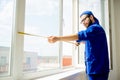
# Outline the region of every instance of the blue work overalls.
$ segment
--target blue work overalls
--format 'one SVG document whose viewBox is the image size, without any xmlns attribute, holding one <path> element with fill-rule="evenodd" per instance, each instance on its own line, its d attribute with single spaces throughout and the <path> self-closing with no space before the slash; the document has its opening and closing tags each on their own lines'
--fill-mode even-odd
<svg viewBox="0 0 120 80">
<path fill-rule="evenodd" d="M 109 77 L 107 76 L 109 72 L 109 64 L 108 49 L 106 35 L 104 30 L 100 25 L 95 22 L 95 23 L 92 24 L 85 30 L 78 32 L 78 37 L 80 38 L 76 41 L 78 42 L 85 41 L 85 57 L 86 73 L 88 74 L 89 80 L 100 80 L 100 76 L 104 78 L 103 74 L 104 75 L 105 75 L 105 78 L 107 77 L 106 76 Z M 103 80 L 108 80 L 106 79 L 102 79 Z"/>
</svg>

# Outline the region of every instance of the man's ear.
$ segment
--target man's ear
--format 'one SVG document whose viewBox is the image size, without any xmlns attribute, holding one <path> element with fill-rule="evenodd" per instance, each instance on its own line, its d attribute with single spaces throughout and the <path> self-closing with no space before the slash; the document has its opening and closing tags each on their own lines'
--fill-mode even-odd
<svg viewBox="0 0 120 80">
<path fill-rule="evenodd" d="M 94 19 L 93 15 L 90 15 L 90 19 L 93 20 Z"/>
<path fill-rule="evenodd" d="M 90 18 L 93 23 L 94 21 L 94 16 L 92 15 L 90 15 Z"/>
</svg>

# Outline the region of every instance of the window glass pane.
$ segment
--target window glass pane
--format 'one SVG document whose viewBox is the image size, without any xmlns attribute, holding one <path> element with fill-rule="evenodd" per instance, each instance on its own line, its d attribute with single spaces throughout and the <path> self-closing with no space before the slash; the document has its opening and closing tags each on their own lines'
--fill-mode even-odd
<svg viewBox="0 0 120 80">
<path fill-rule="evenodd" d="M 101 24 L 101 0 L 91 0 L 93 1 L 89 0 L 79 0 L 79 13 L 80 15 L 83 11 L 88 10 L 92 11 L 95 16 L 99 19 L 99 20 Z"/>
<path fill-rule="evenodd" d="M 63 0 L 63 35 L 67 35 L 72 34 L 72 0 Z M 62 64 L 63 67 L 67 66 L 71 66 L 72 64 L 72 44 L 68 43 L 65 43 L 64 41 L 63 46 L 63 56 L 62 61 L 63 59 Z"/>
<path fill-rule="evenodd" d="M 101 14 L 101 9 L 100 4 L 100 0 L 91 0 L 93 1 L 89 0 L 79 0 L 79 13 L 80 15 L 83 11 L 87 10 L 91 10 L 93 13 L 99 20 L 100 22 Z M 84 52 L 85 48 L 84 50 L 85 47 L 84 42 L 80 45 L 79 50 L 79 64 L 84 64 Z M 80 31 L 85 29 L 84 26 L 80 24 L 79 28 L 79 32 Z M 86 4 L 86 2 L 87 2 L 87 3 Z"/>
<path fill-rule="evenodd" d="M 100 0 L 91 0 L 93 1 L 89 0 L 79 0 L 79 13 L 80 15 L 83 11 L 88 10 L 92 11 L 94 15 L 98 18 L 100 23 L 101 23 L 101 5 Z M 84 65 L 84 56 L 85 46 L 84 42 L 82 42 L 79 47 L 79 65 L 80 63 L 82 68 Z M 81 23 L 79 26 L 79 31 L 84 30 L 85 30 L 85 28 Z M 86 2 L 87 2 L 87 3 L 86 4 Z M 80 21 L 80 20 L 79 19 L 79 21 Z"/>
<path fill-rule="evenodd" d="M 2 76 L 9 75 L 10 71 L 10 55 L 11 41 L 12 25 L 13 21 L 12 23 L 13 15 L 13 4 L 14 0 L 0 0 L 0 76 Z"/>
<path fill-rule="evenodd" d="M 43 70 L 54 69 L 59 67 L 59 47 L 58 43 L 52 44 L 48 43 L 47 39 L 45 37 L 49 36 L 52 35 L 59 35 L 59 22 L 58 24 L 59 18 L 59 1 L 57 0 L 26 0 L 26 5 L 25 22 L 25 32 L 28 33 L 38 35 L 40 36 L 31 36 L 25 35 L 24 40 L 24 50 L 23 71 L 39 71 Z M 43 35 L 44 37 L 42 37 Z"/>
<path fill-rule="evenodd" d="M 109 43 L 109 35 L 110 37 L 109 30 L 109 26 L 108 28 L 109 24 L 108 21 L 109 23 L 108 16 L 108 9 L 106 9 L 106 7 L 108 4 L 105 5 L 105 1 L 106 1 L 108 0 L 103 1 L 105 0 L 79 0 L 79 13 L 80 15 L 83 11 L 88 10 L 92 11 L 95 17 L 97 18 L 104 29 L 106 33 L 108 42 Z M 84 42 L 81 46 L 80 44 L 79 51 L 79 64 L 83 64 L 84 62 L 84 57 L 83 59 L 84 55 L 84 49 L 85 47 Z M 79 26 L 79 31 L 84 30 L 85 29 L 83 25 L 81 23 Z M 109 45 L 108 43 L 108 47 L 110 47 L 110 43 Z"/>
</svg>

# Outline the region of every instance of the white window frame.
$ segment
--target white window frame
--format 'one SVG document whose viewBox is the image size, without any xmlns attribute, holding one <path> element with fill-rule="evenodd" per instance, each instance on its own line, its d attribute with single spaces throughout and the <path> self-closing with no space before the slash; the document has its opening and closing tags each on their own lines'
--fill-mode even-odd
<svg viewBox="0 0 120 80">
<path fill-rule="evenodd" d="M 23 43 L 24 37 L 19 35 L 17 32 L 20 31 L 24 31 L 24 27 L 25 11 L 25 2 L 27 1 L 23 0 L 16 0 L 16 5 L 15 14 L 16 12 L 15 17 L 15 26 L 14 24 L 15 29 L 13 33 L 14 37 L 13 38 L 14 45 L 13 43 L 13 48 L 12 52 L 14 56 L 13 57 L 14 61 L 13 62 L 13 66 L 14 70 L 13 68 L 12 71 L 13 78 L 17 80 L 18 79 L 30 79 L 34 78 L 48 75 L 60 72 L 65 71 L 65 69 L 63 69 L 62 64 L 62 53 L 61 55 L 62 51 L 62 44 L 60 41 L 60 46 L 59 50 L 60 56 L 60 64 L 61 64 L 59 69 L 45 71 L 32 73 L 25 73 L 24 75 L 22 68 L 23 68 L 22 65 L 23 54 L 23 50 L 22 46 L 23 48 Z M 60 28 L 59 26 L 60 31 L 60 35 L 62 35 L 62 30 L 63 28 L 61 27 L 63 23 L 63 0 L 59 0 L 60 7 L 59 8 L 60 12 L 59 10 L 60 14 L 59 12 L 60 16 L 59 14 L 59 22 L 60 22 L 59 24 Z"/>
<path fill-rule="evenodd" d="M 27 1 L 23 0 L 15 0 L 15 5 L 14 18 L 12 39 L 12 43 L 11 54 L 12 52 L 11 58 L 12 56 L 11 61 L 11 75 L 7 77 L 0 77 L 0 80 L 17 80 L 21 79 L 22 80 L 27 79 L 31 79 L 39 77 L 47 76 L 48 75 L 57 73 L 61 72 L 66 71 L 66 69 L 63 69 L 62 64 L 62 44 L 61 42 L 59 43 L 60 49 L 59 47 L 60 58 L 60 62 L 61 64 L 59 69 L 52 70 L 39 72 L 31 73 L 24 74 L 23 71 L 23 53 L 24 55 L 23 50 L 23 45 L 24 37 L 19 35 L 18 32 L 19 31 L 24 31 L 24 27 L 25 11 L 25 2 Z M 73 15 L 72 16 L 73 20 L 72 23 L 73 21 L 72 27 L 73 25 L 73 33 L 77 33 L 78 32 L 79 22 L 79 0 L 72 0 L 73 7 L 72 8 Z M 67 70 L 70 70 L 76 67 L 77 65 L 79 68 L 78 60 L 79 50 L 78 52 L 78 47 L 73 46 L 73 66 L 75 66 L 70 68 L 68 69 L 67 67 Z M 60 15 L 59 16 L 59 25 L 60 35 L 62 35 L 62 33 L 63 27 L 61 27 L 63 23 L 63 0 L 59 0 L 60 7 L 59 8 Z"/>
<path fill-rule="evenodd" d="M 110 16 L 109 11 L 110 13 L 110 4 L 109 0 L 101 0 L 100 3 L 101 1 L 100 5 L 101 3 L 101 17 L 102 15 L 101 20 L 101 24 L 104 28 L 106 33 L 110 34 L 109 35 L 109 37 L 107 37 L 108 41 L 109 46 L 108 44 L 109 51 L 109 55 L 110 65 L 109 66 L 111 71 L 113 69 L 113 65 L 112 56 L 112 41 L 111 37 L 112 39 L 111 28 L 111 23 L 109 18 Z M 82 65 L 78 63 L 78 66 L 83 66 L 84 68 L 84 64 Z M 78 51 L 78 55 L 81 55 L 79 53 L 79 49 Z M 79 58 L 78 56 L 78 60 L 79 62 Z"/>
</svg>

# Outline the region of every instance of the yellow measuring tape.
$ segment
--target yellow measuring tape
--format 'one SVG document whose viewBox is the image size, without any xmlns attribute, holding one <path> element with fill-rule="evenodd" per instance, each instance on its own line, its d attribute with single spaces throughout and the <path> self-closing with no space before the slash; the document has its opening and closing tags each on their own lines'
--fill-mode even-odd
<svg viewBox="0 0 120 80">
<path fill-rule="evenodd" d="M 47 37 L 34 34 L 26 33 L 22 32 L 18 32 L 18 34 L 26 35 L 39 37 L 44 38 L 49 38 Z M 76 44 L 76 43 L 68 41 L 63 41 L 69 43 L 77 45 Z"/>
<path fill-rule="evenodd" d="M 24 35 L 35 36 L 44 38 L 48 38 L 49 37 L 41 36 L 39 35 L 26 33 L 22 32 L 17 32 L 20 34 Z"/>
</svg>

